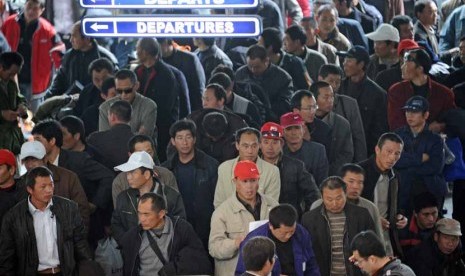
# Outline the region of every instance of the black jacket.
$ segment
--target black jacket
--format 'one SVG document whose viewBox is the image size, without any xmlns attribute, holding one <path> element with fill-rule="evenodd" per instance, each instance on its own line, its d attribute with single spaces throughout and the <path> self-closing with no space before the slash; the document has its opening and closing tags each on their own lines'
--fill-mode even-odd
<svg viewBox="0 0 465 276">
<path fill-rule="evenodd" d="M 213 45 L 204 51 L 200 51 L 198 48 L 195 52 L 199 59 L 201 64 L 202 64 L 207 82 L 210 79 L 212 71 L 220 64 L 224 65 L 232 69 L 233 67 L 232 61 L 230 59 L 218 46 Z"/>
<path fill-rule="evenodd" d="M 210 230 L 210 222 L 214 209 L 213 202 L 216 185 L 218 177 L 218 170 L 219 162 L 202 151 L 196 149 L 193 162 L 195 167 L 195 178 L 193 181 L 194 189 L 193 202 L 189 203 L 184 201 L 186 206 L 193 205 L 192 209 L 186 208 L 187 219 L 193 227 L 204 245 L 208 248 L 208 242 Z M 179 160 L 178 153 L 161 165 L 172 171 L 175 176 L 177 176 L 177 167 Z"/>
<path fill-rule="evenodd" d="M 165 63 L 168 67 L 173 73 L 176 79 L 177 85 L 177 93 L 179 105 L 179 111 L 178 118 L 183 118 L 189 114 L 191 113 L 191 106 L 189 94 L 189 90 L 187 82 L 185 75 L 182 71 L 175 67 L 169 64 Z"/>
<path fill-rule="evenodd" d="M 195 232 L 191 225 L 186 221 L 178 217 L 172 217 L 174 233 L 173 238 L 168 249 L 169 259 L 158 275 L 202 275 L 200 274 L 210 275 L 213 273 L 211 264 L 207 254 Z M 139 251 L 142 240 L 141 232 L 143 231 L 139 226 L 135 226 L 128 231 L 120 240 L 120 246 L 124 264 L 122 273 L 126 276 L 139 275 Z"/>
<path fill-rule="evenodd" d="M 37 270 L 39 263 L 33 220 L 33 218 L 29 211 L 28 200 L 24 199 L 13 208 L 10 211 L 4 218 L 0 238 L 0 275 L 37 275 Z M 51 208 L 52 213 L 56 216 L 57 232 L 57 242 L 61 273 L 66 276 L 71 275 L 77 275 L 77 266 L 80 261 L 91 260 L 91 253 L 86 240 L 85 228 L 78 210 L 77 204 L 71 201 L 58 196 L 53 196 L 53 205 Z"/>
<path fill-rule="evenodd" d="M 26 197 L 27 197 L 27 192 L 23 189 L 21 189 L 20 180 L 18 179 L 19 180 L 15 180 L 15 184 L 11 187 L 7 189 L 0 189 L 0 227 L 2 224 L 2 220 L 5 214 L 22 199 Z"/>
<path fill-rule="evenodd" d="M 331 265 L 331 236 L 328 217 L 324 208 L 324 203 L 318 207 L 304 214 L 302 218 L 302 224 L 309 232 L 312 238 L 313 248 L 320 270 L 321 275 L 330 275 Z M 346 218 L 343 242 L 343 247 L 344 257 L 346 264 L 347 275 L 363 275 L 359 269 L 349 262 L 349 258 L 352 254 L 350 247 L 350 243 L 355 235 L 362 231 L 371 230 L 375 231 L 375 225 L 367 209 L 347 203 L 345 204 L 344 210 Z"/>
</svg>

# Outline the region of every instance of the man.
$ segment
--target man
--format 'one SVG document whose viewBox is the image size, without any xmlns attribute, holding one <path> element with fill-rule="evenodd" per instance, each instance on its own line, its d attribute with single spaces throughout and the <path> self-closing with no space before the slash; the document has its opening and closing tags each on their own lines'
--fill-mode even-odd
<svg viewBox="0 0 465 276">
<path fill-rule="evenodd" d="M 404 54 L 404 62 L 401 68 L 403 81 L 394 85 L 389 89 L 388 96 L 388 118 L 390 129 L 394 130 L 406 125 L 405 113 L 402 111 L 402 107 L 409 98 L 415 95 L 424 96 L 428 101 L 430 106 L 428 119 L 429 129 L 435 132 L 441 132 L 445 127 L 445 125 L 437 122 L 442 113 L 450 109 L 455 108 L 454 95 L 450 89 L 434 81 L 429 77 L 428 73 L 431 68 L 432 62 L 426 51 L 422 49 L 413 49 Z"/>
<path fill-rule="evenodd" d="M 278 124 L 271 122 L 266 122 L 261 128 L 261 132 L 262 138 L 260 144 L 261 151 L 263 160 L 278 167 L 281 181 L 281 187 L 279 201 L 281 203 L 287 203 L 291 205 L 297 210 L 299 219 L 304 212 L 308 210 L 314 201 L 320 198 L 320 194 L 313 177 L 305 168 L 305 165 L 299 160 L 295 159 L 283 154 L 283 148 L 284 144 L 283 135 L 283 128 Z"/>
<path fill-rule="evenodd" d="M 213 109 L 223 110 L 225 105 L 226 97 L 226 90 L 220 85 L 216 83 L 211 83 L 206 86 L 204 93 L 203 91 L 202 100 L 202 105 L 204 109 L 208 108 Z"/>
<path fill-rule="evenodd" d="M 409 39 L 413 40 L 414 38 L 414 28 L 412 20 L 408 15 L 396 15 L 396 16 L 392 18 L 390 24 L 398 30 L 399 36 L 399 40 L 401 41 L 405 39 Z"/>
<path fill-rule="evenodd" d="M 334 92 L 333 111 L 349 121 L 354 149 L 354 162 L 359 162 L 367 158 L 367 152 L 365 136 L 363 125 L 357 101 L 353 98 L 346 95 L 342 95 L 338 93 L 340 86 L 343 72 L 338 66 L 331 64 L 321 66 L 318 78 L 319 81 L 324 81 L 330 84 Z"/>
<path fill-rule="evenodd" d="M 120 100 L 121 101 L 116 101 L 111 104 L 108 115 L 108 120 L 111 128 L 108 130 L 100 132 L 96 132 L 90 135 L 87 140 L 87 143 L 97 149 L 105 159 L 104 164 L 107 168 L 112 169 L 117 165 L 124 163 L 127 159 L 127 154 L 129 150 L 127 145 L 130 138 L 134 136 L 129 123 L 131 121 L 132 111 L 132 107 L 128 102 Z"/>
<path fill-rule="evenodd" d="M 139 90 L 140 84 L 135 73 L 129 70 L 123 69 L 115 73 L 115 91 L 117 92 L 118 96 L 103 103 L 99 108 L 99 131 L 104 131 L 110 129 L 110 126 L 108 120 L 108 112 L 112 103 L 119 100 L 123 100 L 131 104 L 132 108 L 132 113 L 131 120 L 129 123 L 133 132 L 139 134 L 144 134 L 152 137 L 156 137 L 157 133 L 155 130 L 157 118 L 157 104 L 152 100 L 144 96 L 137 92 Z"/>
<path fill-rule="evenodd" d="M 415 276 L 415 273 L 407 266 L 401 263 L 401 261 L 395 258 L 387 256 L 383 243 L 375 233 L 371 231 L 363 231 L 356 235 L 351 242 L 350 248 L 351 246 L 352 254 L 349 260 L 362 271 L 371 276 L 377 275 L 382 276 L 396 275 L 411 276 Z"/>
<path fill-rule="evenodd" d="M 165 199 L 161 196 L 154 193 L 149 192 L 140 196 L 137 206 L 138 225 L 133 226 L 130 230 L 121 237 L 120 243 L 123 259 L 123 264 L 124 275 L 190 275 L 211 274 L 212 270 L 208 257 L 200 241 L 191 225 L 181 218 L 167 215 L 167 207 Z"/>
<path fill-rule="evenodd" d="M 26 183 L 29 197 L 23 200 L 8 212 L 3 221 L 0 242 L 0 248 L 2 253 L 0 257 L 0 274 L 7 275 L 25 275 L 52 274 L 71 275 L 77 272 L 77 267 L 81 261 L 90 261 L 92 255 L 86 240 L 85 227 L 79 214 L 78 207 L 76 203 L 58 196 L 53 195 L 54 185 L 52 172 L 44 167 L 38 167 L 31 170 L 26 177 Z M 26 245 L 28 249 L 24 249 Z"/>
<path fill-rule="evenodd" d="M 379 139 L 375 149 L 375 154 L 368 159 L 358 163 L 365 171 L 365 184 L 361 196 L 373 202 L 379 210 L 382 224 L 385 243 L 388 254 L 400 254 L 397 229 L 402 229 L 407 225 L 408 219 L 399 213 L 398 206 L 398 200 L 399 180 L 393 168 L 396 163 L 399 159 L 401 155 L 403 147 L 403 141 L 396 133 L 384 133 Z"/>
<path fill-rule="evenodd" d="M 284 130 L 284 137 L 286 144 L 283 149 L 284 155 L 297 159 L 303 162 L 307 171 L 313 175 L 317 184 L 322 182 L 328 175 L 328 171 L 329 167 L 324 146 L 316 142 L 304 140 L 303 135 L 304 134 L 303 127 L 303 119 L 299 114 L 290 112 L 282 115 L 280 124 Z"/>
<path fill-rule="evenodd" d="M 300 25 L 304 29 L 306 36 L 306 45 L 309 49 L 314 50 L 322 54 L 326 57 L 329 64 L 334 64 L 339 66 L 339 60 L 336 54 L 337 50 L 333 45 L 324 42 L 318 37 L 317 33 L 318 27 L 318 23 L 314 17 L 305 17 L 301 19 Z"/>
<path fill-rule="evenodd" d="M 264 224 L 251 232 L 247 236 L 241 244 L 241 248 L 239 252 L 239 258 L 236 270 L 236 275 L 243 273 L 246 269 L 244 266 L 242 249 L 252 238 L 262 236 L 270 238 L 276 244 L 276 252 L 277 258 L 272 270 L 272 275 L 298 275 L 319 276 L 320 272 L 315 257 L 312 247 L 311 237 L 303 226 L 297 223 L 298 217 L 295 208 L 288 204 L 282 204 L 271 209 L 269 216 L 269 222 Z"/>
<path fill-rule="evenodd" d="M 53 25 L 41 16 L 45 9 L 45 0 L 28 0 L 25 4 L 23 13 L 12 15 L 6 19 L 2 27 L 2 31 L 11 47 L 12 51 L 17 51 L 27 60 L 18 76 L 18 82 L 33 112 L 35 112 L 39 106 L 44 100 L 45 92 L 49 84 L 52 80 L 52 67 L 59 68 L 61 61 L 60 52 L 65 50 L 65 47 L 57 34 Z"/>
<path fill-rule="evenodd" d="M 374 42 L 374 54 L 370 56 L 370 61 L 368 65 L 366 70 L 367 74 L 370 79 L 374 80 L 379 73 L 384 70 L 388 69 L 399 62 L 399 58 L 397 54 L 397 50 L 398 44 L 400 40 L 398 30 L 390 24 L 383 23 L 377 30 L 371 33 L 367 34 L 367 37 Z"/>
<path fill-rule="evenodd" d="M 426 121 L 429 115 L 429 105 L 427 100 L 421 96 L 412 96 L 405 104 L 403 108 L 405 114 L 407 125 L 397 130 L 396 133 L 400 136 L 404 143 L 402 156 L 394 167 L 400 172 L 399 200 L 400 208 L 404 210 L 405 214 L 409 216 L 412 211 L 412 200 L 419 194 L 425 192 L 429 192 L 435 196 L 441 210 L 448 188 L 442 172 L 445 164 L 444 153 L 444 143 L 441 137 L 428 129 Z"/>
<path fill-rule="evenodd" d="M 206 80 L 210 79 L 211 73 L 218 65 L 222 64 L 232 68 L 233 66 L 232 62 L 228 56 L 223 52 L 223 50 L 218 47 L 215 42 L 215 38 L 211 37 L 210 38 L 204 37 L 200 37 L 196 38 L 193 38 L 193 43 L 197 48 L 194 54 L 196 54 L 200 61 L 204 70 L 205 74 Z"/>
<path fill-rule="evenodd" d="M 214 210 L 213 203 L 216 185 L 218 178 L 218 169 L 219 163 L 214 159 L 195 147 L 196 143 L 196 126 L 194 122 L 189 120 L 180 120 L 172 125 L 170 129 L 171 143 L 175 149 L 175 154 L 161 165 L 175 174 L 178 187 L 183 200 L 187 216 L 187 220 L 194 228 L 205 247 L 208 248 L 208 241 L 210 230 L 210 222 L 211 216 Z"/>
<path fill-rule="evenodd" d="M 136 206 L 139 198 L 146 193 L 155 193 L 163 197 L 167 204 L 167 211 L 172 216 L 179 216 L 186 219 L 186 215 L 182 199 L 178 192 L 172 188 L 161 183 L 155 178 L 153 178 L 153 171 L 154 165 L 152 157 L 145 151 L 132 153 L 127 162 L 115 167 L 115 170 L 126 172 L 127 178 L 130 188 L 120 193 L 116 200 L 116 206 L 112 216 L 112 234 L 118 242 L 127 231 L 138 224 Z"/>
<path fill-rule="evenodd" d="M 278 121 L 280 116 L 289 110 L 289 101 L 292 95 L 294 89 L 292 79 L 289 74 L 279 67 L 271 63 L 267 55 L 266 49 L 264 47 L 257 45 L 253 45 L 248 49 L 246 54 L 247 58 L 247 65 L 243 66 L 236 71 L 236 81 L 252 83 L 258 85 L 265 93 L 270 104 L 270 110 L 267 110 L 266 119 L 268 121 Z"/>
<path fill-rule="evenodd" d="M 463 3 L 459 3 L 460 7 L 454 9 L 450 16 L 443 18 L 445 22 L 441 29 L 440 34 L 439 48 L 440 52 L 445 52 L 450 50 L 458 46 L 459 48 L 460 40 L 465 34 L 465 9 Z"/>
<path fill-rule="evenodd" d="M 340 18 L 353 19 L 359 22 L 363 29 L 364 33 L 369 33 L 373 32 L 376 28 L 376 20 L 372 17 L 362 12 L 356 8 L 354 6 L 353 0 L 333 0 L 334 5 L 338 12 Z"/>
<path fill-rule="evenodd" d="M 88 67 L 91 62 L 99 58 L 106 58 L 111 61 L 116 70 L 118 69 L 116 57 L 111 52 L 99 45 L 97 43 L 94 39 L 84 36 L 82 32 L 82 21 L 78 21 L 72 26 L 70 42 L 71 40 L 72 49 L 67 50 L 63 57 L 62 63 L 48 91 L 50 96 L 61 95 L 78 83 L 83 86 L 85 86 L 91 82 L 91 76 Z"/>
<path fill-rule="evenodd" d="M 273 198 L 276 202 L 279 199 L 281 183 L 280 182 L 279 169 L 275 166 L 265 161 L 258 155 L 261 138 L 260 132 L 253 128 L 247 127 L 238 130 L 235 135 L 236 140 L 235 145 L 238 152 L 238 157 L 226 161 L 220 164 L 218 168 L 218 181 L 216 187 L 214 199 L 214 204 L 215 208 L 228 199 L 235 192 L 234 185 L 234 174 L 236 165 L 238 162 L 247 160 L 254 163 L 258 169 L 260 174 L 259 187 L 259 192 Z"/>
<path fill-rule="evenodd" d="M 414 23 L 414 38 L 416 42 L 424 42 L 429 49 L 431 49 L 436 59 L 440 53 L 438 41 L 439 40 L 438 35 L 436 31 L 436 27 L 438 15 L 438 9 L 436 3 L 432 0 L 422 0 L 417 2 L 416 0 L 414 10 L 415 16 L 418 20 Z"/>
<path fill-rule="evenodd" d="M 434 235 L 415 249 L 409 259 L 409 264 L 417 275 L 448 275 L 455 276 L 464 275 L 465 271 L 465 265 L 462 259 L 462 250 L 460 244 L 460 237 L 462 236 L 460 224 L 458 221 L 450 218 L 444 218 L 437 221 Z"/>
<path fill-rule="evenodd" d="M 311 49 L 306 46 L 307 38 L 305 32 L 301 26 L 297 25 L 294 25 L 286 29 L 284 39 L 284 47 L 287 52 L 297 56 L 301 58 L 304 62 L 307 70 L 313 82 L 318 79 L 318 73 L 319 69 L 322 65 L 327 63 L 326 57 L 322 54 L 316 51 Z M 308 89 L 308 87 L 298 87 L 294 84 L 297 89 Z"/>
<path fill-rule="evenodd" d="M 357 100 L 363 124 L 364 129 L 368 155 L 372 154 L 379 136 L 388 129 L 386 117 L 387 111 L 387 97 L 386 92 L 367 76 L 367 67 L 369 63 L 369 56 L 367 51 L 363 48 L 359 46 L 355 46 L 346 52 L 338 52 L 338 55 L 344 57 L 344 70 L 346 77 L 343 81 L 339 93 L 349 96 Z"/>
<path fill-rule="evenodd" d="M 246 271 L 240 275 L 243 276 L 252 276 L 257 275 L 262 276 L 266 276 L 270 274 L 276 260 L 275 245 L 273 241 L 266 237 L 258 236 L 249 240 L 244 246 L 241 252 L 244 260 L 244 266 Z"/>
<path fill-rule="evenodd" d="M 374 222 L 366 209 L 346 202 L 346 186 L 343 180 L 339 177 L 335 176 L 330 176 L 321 183 L 320 188 L 322 194 L 323 204 L 315 209 L 304 214 L 302 218 L 302 224 L 309 232 L 312 238 L 313 248 L 320 271 L 321 275 L 361 275 L 360 271 L 351 266 L 348 259 L 344 256 L 350 256 L 349 242 L 358 232 L 366 230 L 375 230 Z"/>
<path fill-rule="evenodd" d="M 139 65 L 134 69 L 139 83 L 139 87 L 138 92 L 142 95 L 154 101 L 157 105 L 157 114 L 156 123 L 158 138 L 157 136 L 159 159 L 166 160 L 165 150 L 169 142 L 169 126 L 178 119 L 179 113 L 179 99 L 177 90 L 179 89 L 178 84 L 173 73 L 170 69 L 160 58 L 160 47 L 157 41 L 152 38 L 141 38 L 136 45 L 136 52 Z"/>
<path fill-rule="evenodd" d="M 59 167 L 45 161 L 44 158 L 46 154 L 46 150 L 42 143 L 35 141 L 28 141 L 23 144 L 21 148 L 20 158 L 27 171 L 28 172 L 37 167 L 46 167 L 53 173 L 54 194 L 73 201 L 78 204 L 78 208 L 84 224 L 88 227 L 90 214 L 91 213 L 90 206 L 83 188 L 77 175 L 73 172 L 61 167 Z M 19 187 L 26 193 L 26 185 L 27 172 L 18 180 Z"/>
<path fill-rule="evenodd" d="M 211 230 L 209 240 L 209 253 L 215 260 L 215 276 L 229 275 L 233 275 L 237 264 L 239 246 L 249 231 L 250 223 L 268 219 L 270 209 L 279 204 L 275 200 L 263 194 L 258 192 L 259 186 L 259 180 L 261 177 L 258 166 L 253 162 L 247 160 L 240 161 L 235 164 L 233 177 L 232 181 L 236 192 L 229 195 L 228 199 L 220 204 L 214 212 L 211 219 Z"/>
<path fill-rule="evenodd" d="M 24 140 L 23 134 L 21 129 L 18 125 L 18 117 L 27 118 L 27 107 L 25 98 L 21 94 L 15 81 L 15 77 L 19 72 L 24 62 L 23 58 L 19 53 L 13 52 L 7 52 L 0 54 L 0 109 L 1 113 L 0 128 L 0 148 L 9 150 L 17 155 Z"/>
<path fill-rule="evenodd" d="M 339 51 L 347 51 L 351 47 L 351 43 L 346 36 L 339 31 L 337 24 L 341 20 L 338 16 L 338 13 L 335 7 L 328 0 L 325 4 L 316 9 L 315 18 L 318 24 L 318 36 L 322 41 L 331 45 L 335 47 Z M 359 22 L 358 26 L 361 32 L 363 33 Z M 367 40 L 363 44 L 368 46 Z"/>
<path fill-rule="evenodd" d="M 332 111 L 334 106 L 334 93 L 331 86 L 327 83 L 323 81 L 319 81 L 312 84 L 310 91 L 314 94 L 318 108 L 316 111 L 316 116 L 328 124 L 332 128 L 331 135 L 331 146 L 328 158 L 329 164 L 329 175 L 335 175 L 343 164 L 351 162 L 353 160 L 354 150 L 350 125 L 346 119 Z"/>
</svg>

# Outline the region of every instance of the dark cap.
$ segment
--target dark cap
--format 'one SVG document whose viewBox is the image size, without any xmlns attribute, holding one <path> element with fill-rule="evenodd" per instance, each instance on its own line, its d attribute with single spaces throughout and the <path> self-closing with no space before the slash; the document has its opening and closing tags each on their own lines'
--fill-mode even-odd
<svg viewBox="0 0 465 276">
<path fill-rule="evenodd" d="M 228 127 L 228 122 L 226 118 L 222 113 L 218 112 L 210 112 L 203 117 L 202 124 L 203 128 L 208 135 L 214 138 L 218 138 L 222 136 L 226 131 Z"/>
<path fill-rule="evenodd" d="M 412 111 L 425 112 L 429 110 L 429 105 L 428 100 L 421 96 L 414 96 L 407 100 L 407 101 L 402 109 L 405 110 Z"/>
<path fill-rule="evenodd" d="M 365 48 L 361 46 L 357 45 L 347 50 L 349 51 L 338 51 L 336 54 L 339 56 L 346 58 L 355 58 L 358 62 L 363 61 L 367 66 L 370 60 L 369 54 Z"/>
</svg>

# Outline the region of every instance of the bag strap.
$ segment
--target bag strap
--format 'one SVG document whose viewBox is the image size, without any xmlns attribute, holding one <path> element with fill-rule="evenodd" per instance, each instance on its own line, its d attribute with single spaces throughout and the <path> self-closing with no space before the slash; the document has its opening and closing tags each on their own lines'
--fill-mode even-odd
<svg viewBox="0 0 465 276">
<path fill-rule="evenodd" d="M 159 259 L 161 261 L 163 265 L 166 265 L 167 262 L 162 253 L 158 245 L 154 239 L 149 231 L 146 231 L 146 234 L 148 238 L 149 242 L 150 245 L 153 250 Z"/>
</svg>

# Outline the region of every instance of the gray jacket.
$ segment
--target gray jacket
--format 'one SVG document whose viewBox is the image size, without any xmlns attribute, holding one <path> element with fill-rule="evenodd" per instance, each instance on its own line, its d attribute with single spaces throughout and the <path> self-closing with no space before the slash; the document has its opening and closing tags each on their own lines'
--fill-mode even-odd
<svg viewBox="0 0 465 276">
<path fill-rule="evenodd" d="M 406 265 L 401 263 L 402 262 L 398 259 L 393 259 L 388 263 L 379 271 L 377 275 L 384 276 L 392 276 L 396 275 L 401 276 L 415 276 L 415 274 L 412 270 L 411 268 Z"/>
<path fill-rule="evenodd" d="M 297 1 L 298 0 L 273 0 L 278 6 L 280 10 L 283 21 L 284 26 L 286 27 L 288 26 L 287 21 L 287 16 L 288 14 L 291 19 L 291 21 L 290 25 L 299 25 L 301 20 L 303 17 L 302 9 L 301 8 Z"/>
</svg>

